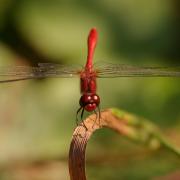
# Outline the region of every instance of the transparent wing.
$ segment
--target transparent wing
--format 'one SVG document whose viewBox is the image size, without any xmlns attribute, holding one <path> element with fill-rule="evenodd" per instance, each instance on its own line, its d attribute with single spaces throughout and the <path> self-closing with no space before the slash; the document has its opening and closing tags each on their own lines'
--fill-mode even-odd
<svg viewBox="0 0 180 180">
<path fill-rule="evenodd" d="M 107 64 L 98 64 L 94 66 L 94 68 L 97 73 L 97 77 L 101 78 L 102 77 L 108 77 L 106 78 L 112 77 L 110 78 L 117 77 L 180 77 L 180 66 L 178 67 L 147 67 L 135 66 L 119 64 L 109 64 L 105 63 Z"/>
<path fill-rule="evenodd" d="M 24 80 L 31 79 L 45 78 L 52 77 L 61 77 L 65 78 L 74 77 L 78 77 L 78 76 L 82 70 L 82 67 L 77 65 L 66 66 L 64 65 L 49 63 L 38 63 L 38 66 L 33 67 L 29 66 L 16 66 L 0 67 L 0 83 L 7 82 Z"/>
</svg>

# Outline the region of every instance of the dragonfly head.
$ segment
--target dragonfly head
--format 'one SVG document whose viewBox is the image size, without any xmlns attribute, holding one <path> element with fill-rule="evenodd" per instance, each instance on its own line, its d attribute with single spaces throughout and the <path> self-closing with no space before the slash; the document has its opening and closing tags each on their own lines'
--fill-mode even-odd
<svg viewBox="0 0 180 180">
<path fill-rule="evenodd" d="M 83 94 L 80 99 L 79 103 L 81 107 L 83 107 L 86 111 L 90 112 L 95 110 L 99 105 L 100 101 L 100 97 L 96 94 Z"/>
</svg>

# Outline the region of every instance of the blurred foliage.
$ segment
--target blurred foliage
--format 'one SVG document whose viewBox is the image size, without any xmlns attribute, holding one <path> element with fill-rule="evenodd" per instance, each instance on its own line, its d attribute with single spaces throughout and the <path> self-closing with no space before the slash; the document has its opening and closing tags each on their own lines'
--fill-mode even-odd
<svg viewBox="0 0 180 180">
<path fill-rule="evenodd" d="M 87 50 L 86 40 L 89 29 L 95 26 L 99 32 L 99 39 L 94 62 L 103 61 L 130 64 L 145 65 L 174 66 L 179 64 L 180 53 L 179 49 L 180 35 L 180 6 L 178 0 L 154 0 L 150 1 L 138 0 L 124 0 L 120 1 L 110 0 L 88 1 L 78 0 L 31 1 L 21 0 L 0 0 L 0 65 L 35 64 L 39 62 L 55 62 L 63 64 L 84 64 Z M 59 164 L 43 166 L 47 170 L 43 171 L 41 178 L 47 179 L 68 178 L 66 161 L 72 132 L 75 125 L 75 114 L 78 107 L 79 92 L 78 79 L 49 79 L 45 80 L 32 80 L 24 82 L 1 84 L 0 89 L 0 155 L 1 179 L 28 179 L 20 177 L 38 174 L 25 164 L 36 162 L 44 162 L 48 164 L 50 160 L 59 160 Z M 117 79 L 98 79 L 98 91 L 101 97 L 101 108 L 114 107 L 119 107 L 152 120 L 160 126 L 178 145 L 180 137 L 178 133 L 180 128 L 180 92 L 180 82 L 178 78 L 121 78 Z M 151 152 L 144 148 L 119 138 L 115 133 L 107 131 L 96 134 L 90 142 L 88 148 L 87 168 L 90 179 L 142 179 L 146 179 L 166 174 L 179 169 L 179 160 L 174 155 L 164 152 Z M 49 176 L 43 176 L 43 172 L 49 172 Z M 23 164 L 15 168 L 13 164 Z"/>
</svg>

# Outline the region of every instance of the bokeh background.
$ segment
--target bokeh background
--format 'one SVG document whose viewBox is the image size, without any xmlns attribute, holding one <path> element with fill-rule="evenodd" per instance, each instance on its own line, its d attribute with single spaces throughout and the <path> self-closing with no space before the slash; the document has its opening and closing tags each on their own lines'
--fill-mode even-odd
<svg viewBox="0 0 180 180">
<path fill-rule="evenodd" d="M 180 65 L 180 4 L 178 0 L 153 0 L 149 1 L 139 0 L 96 0 L 52 0 L 30 0 L 0 0 L 0 66 L 13 65 L 34 65 L 40 62 L 50 62 L 64 64 L 84 64 L 87 56 L 87 35 L 91 27 L 97 27 L 99 34 L 99 39 L 95 56 L 95 62 L 105 61 L 115 63 L 139 65 L 174 66 Z M 10 83 L 0 85 L 0 179 L 5 180 L 46 180 L 69 179 L 68 170 L 68 151 L 73 130 L 75 126 L 75 114 L 79 106 L 78 102 L 80 96 L 78 79 L 57 79 L 33 80 Z M 125 179 L 150 179 L 170 177 L 175 176 L 180 178 L 180 162 L 178 157 L 164 149 L 156 150 L 150 150 L 146 147 L 130 142 L 111 131 L 103 129 L 96 133 L 89 142 L 87 150 L 87 171 L 88 179 L 94 180 Z M 101 109 L 117 107 L 144 117 L 157 124 L 168 137 L 176 144 L 180 146 L 180 108 L 180 78 L 114 78 L 98 80 L 98 92 L 101 97 Z"/>
</svg>

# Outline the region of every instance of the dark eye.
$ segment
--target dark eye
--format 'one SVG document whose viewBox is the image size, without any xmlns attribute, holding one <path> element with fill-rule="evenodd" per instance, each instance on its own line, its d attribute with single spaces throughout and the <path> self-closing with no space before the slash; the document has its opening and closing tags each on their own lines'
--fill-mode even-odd
<svg viewBox="0 0 180 180">
<path fill-rule="evenodd" d="M 93 102 L 98 106 L 100 102 L 100 98 L 97 94 L 93 94 L 92 97 Z"/>
<path fill-rule="evenodd" d="M 81 107 L 83 107 L 90 103 L 91 99 L 92 99 L 91 95 L 85 94 L 83 94 L 80 99 L 79 103 Z"/>
<path fill-rule="evenodd" d="M 98 95 L 96 94 L 83 94 L 80 99 L 79 103 L 81 107 L 85 108 L 87 111 L 91 111 L 95 110 L 98 105 L 99 105 L 100 101 L 100 99 Z"/>
</svg>

